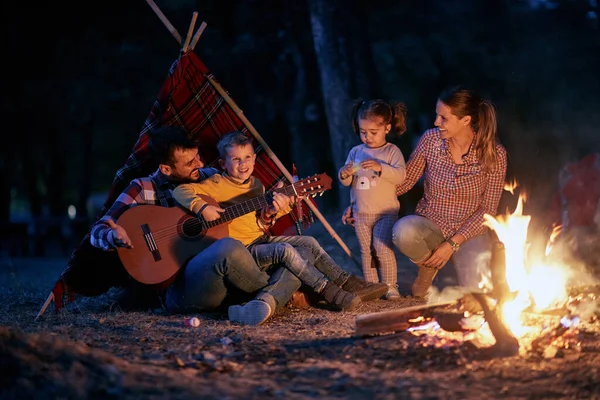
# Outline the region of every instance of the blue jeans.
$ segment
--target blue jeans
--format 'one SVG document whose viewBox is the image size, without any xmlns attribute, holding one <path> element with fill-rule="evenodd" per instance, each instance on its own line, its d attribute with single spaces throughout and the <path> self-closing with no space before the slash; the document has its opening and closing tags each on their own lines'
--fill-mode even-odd
<svg viewBox="0 0 600 400">
<path fill-rule="evenodd" d="M 426 260 L 434 249 L 440 244 L 446 240 L 440 228 L 433 222 L 424 217 L 416 215 L 408 215 L 398 220 L 393 227 L 392 239 L 397 249 L 417 264 Z M 450 259 L 455 269 L 459 284 L 472 290 L 479 290 L 478 284 L 484 276 L 488 277 L 490 273 L 491 247 L 491 241 L 487 235 L 483 234 L 471 238 L 461 245 L 459 249 Z"/>
<path fill-rule="evenodd" d="M 212 244 L 190 260 L 179 273 L 173 284 L 166 289 L 165 300 L 167 309 L 172 312 L 185 312 L 191 310 L 213 310 L 221 307 L 232 290 L 236 290 L 244 294 L 253 294 L 262 289 L 267 291 L 275 303 L 284 304 L 289 300 L 299 285 L 299 281 L 291 274 L 287 274 L 273 267 L 271 276 L 263 270 L 259 269 L 252 256 L 241 242 L 231 238 L 223 238 Z"/>
<path fill-rule="evenodd" d="M 317 292 L 321 291 L 328 280 L 339 286 L 343 285 L 350 275 L 347 271 L 343 270 L 325 251 L 313 237 L 309 236 L 272 236 L 265 237 L 248 247 L 259 268 L 267 271 L 275 265 L 280 264 L 286 268 L 302 282 Z"/>
</svg>

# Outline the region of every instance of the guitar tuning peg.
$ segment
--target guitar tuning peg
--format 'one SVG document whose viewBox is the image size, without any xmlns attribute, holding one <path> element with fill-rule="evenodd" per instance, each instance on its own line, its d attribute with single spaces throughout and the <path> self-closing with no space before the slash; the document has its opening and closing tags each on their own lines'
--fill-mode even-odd
<svg viewBox="0 0 600 400">
<path fill-rule="evenodd" d="M 319 195 L 320 196 L 322 196 L 324 192 L 320 192 Z"/>
<path fill-rule="evenodd" d="M 316 193 L 313 193 L 312 196 L 314 199 L 316 197 Z"/>
</svg>

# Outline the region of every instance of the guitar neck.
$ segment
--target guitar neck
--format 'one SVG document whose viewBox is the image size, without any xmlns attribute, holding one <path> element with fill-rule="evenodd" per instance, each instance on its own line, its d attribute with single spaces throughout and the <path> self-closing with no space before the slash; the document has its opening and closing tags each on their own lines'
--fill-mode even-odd
<svg viewBox="0 0 600 400">
<path fill-rule="evenodd" d="M 272 195 L 272 193 L 266 193 L 248 200 L 226 207 L 220 218 L 216 220 L 208 222 L 204 222 L 206 228 L 211 228 L 247 214 L 261 209 L 269 204 L 269 199 Z M 290 185 L 285 187 L 277 189 L 274 191 L 290 196 L 295 195 L 295 191 L 293 185 Z"/>
</svg>

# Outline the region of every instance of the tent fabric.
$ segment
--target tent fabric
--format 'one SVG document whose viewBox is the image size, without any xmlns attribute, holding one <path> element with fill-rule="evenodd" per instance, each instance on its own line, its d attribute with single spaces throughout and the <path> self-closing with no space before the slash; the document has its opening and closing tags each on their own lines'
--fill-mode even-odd
<svg viewBox="0 0 600 400">
<path fill-rule="evenodd" d="M 206 76 L 215 79 L 193 50 L 183 54 L 173 63 L 144 124 L 131 153 L 124 164 L 116 173 L 104 205 L 97 217 L 104 215 L 119 195 L 133 179 L 149 175 L 158 167 L 150 162 L 148 148 L 149 132 L 156 127 L 163 125 L 181 125 L 200 141 L 199 153 L 206 165 L 219 168 L 217 161 L 217 143 L 224 134 L 236 130 L 246 133 L 252 140 L 257 156 L 254 174 L 269 191 L 280 181 L 285 179 L 283 174 L 248 130 L 232 108 L 210 83 Z M 57 310 L 64 306 L 63 301 L 73 301 L 73 293 L 92 297 L 106 292 L 110 287 L 125 284 L 127 273 L 118 260 L 115 252 L 104 252 L 91 246 L 88 233 L 73 252 L 67 265 L 53 289 L 55 306 Z M 313 222 L 312 213 L 305 203 L 301 202 L 296 210 L 276 222 L 271 233 L 277 235 L 296 235 Z"/>
</svg>

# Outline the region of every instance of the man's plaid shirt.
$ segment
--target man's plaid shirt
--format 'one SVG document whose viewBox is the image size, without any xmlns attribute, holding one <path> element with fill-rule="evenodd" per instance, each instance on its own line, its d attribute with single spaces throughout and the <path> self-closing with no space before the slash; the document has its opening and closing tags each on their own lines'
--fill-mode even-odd
<svg viewBox="0 0 600 400">
<path fill-rule="evenodd" d="M 415 213 L 429 219 L 438 225 L 447 239 L 458 233 L 463 235 L 466 240 L 485 231 L 483 214 L 489 214 L 495 217 L 504 184 L 507 165 L 507 154 L 505 149 L 500 143 L 496 143 L 497 162 L 492 171 L 485 172 L 476 155 L 473 145 L 463 157 L 463 164 L 456 164 L 449 150 L 447 141 L 441 137 L 440 131 L 436 128 L 425 131 L 406 165 L 407 174 L 406 179 L 402 184 L 397 186 L 397 196 L 409 191 L 424 174 L 424 195 L 417 205 Z"/>
<path fill-rule="evenodd" d="M 140 204 L 161 205 L 157 190 L 162 193 L 169 207 L 174 207 L 177 203 L 173 196 L 173 190 L 177 185 L 177 183 L 172 182 L 157 169 L 156 171 L 149 176 L 132 180 L 128 187 L 122 192 L 104 216 L 95 223 L 91 230 L 90 241 L 93 246 L 106 250 L 117 248 L 115 247 L 112 231 L 107 222 L 110 218 L 116 223 L 117 219 L 128 209 L 133 206 Z M 200 180 L 205 179 L 219 172 L 213 168 L 204 168 L 200 170 Z M 155 187 L 153 181 L 156 182 L 158 187 Z"/>
</svg>

